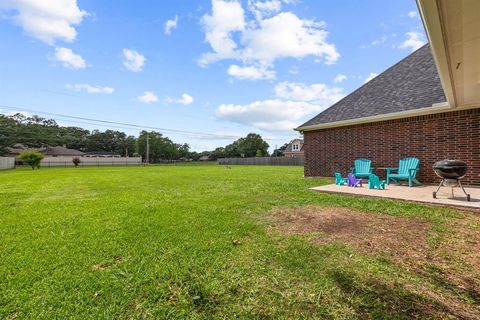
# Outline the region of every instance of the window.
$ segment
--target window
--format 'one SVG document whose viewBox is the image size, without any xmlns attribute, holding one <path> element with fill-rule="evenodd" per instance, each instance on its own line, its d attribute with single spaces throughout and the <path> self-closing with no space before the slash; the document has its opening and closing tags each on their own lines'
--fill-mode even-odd
<svg viewBox="0 0 480 320">
<path fill-rule="evenodd" d="M 292 151 L 299 151 L 299 144 L 293 144 L 292 147 Z"/>
</svg>

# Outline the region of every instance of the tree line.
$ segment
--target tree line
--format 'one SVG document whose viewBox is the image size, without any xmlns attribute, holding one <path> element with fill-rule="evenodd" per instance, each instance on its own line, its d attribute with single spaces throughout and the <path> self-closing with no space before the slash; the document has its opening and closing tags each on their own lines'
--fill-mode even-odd
<svg viewBox="0 0 480 320">
<path fill-rule="evenodd" d="M 197 160 L 206 155 L 211 160 L 226 157 L 244 157 L 269 156 L 268 149 L 270 145 L 258 134 L 252 133 L 229 144 L 211 151 L 198 152 L 192 151 L 187 143 L 176 143 L 158 131 L 141 131 L 137 137 L 115 130 L 88 130 L 83 128 L 70 126 L 61 126 L 55 120 L 40 117 L 36 115 L 28 116 L 18 113 L 14 115 L 0 115 L 0 155 L 7 153 L 7 147 L 12 147 L 16 144 L 22 144 L 28 147 L 35 148 L 46 146 L 64 146 L 84 152 L 105 152 L 118 154 L 122 156 L 140 156 L 146 160 L 147 148 L 147 136 L 149 148 L 149 162 L 154 163 L 169 160 L 189 159 Z M 286 145 L 274 151 L 274 155 L 280 155 Z"/>
</svg>

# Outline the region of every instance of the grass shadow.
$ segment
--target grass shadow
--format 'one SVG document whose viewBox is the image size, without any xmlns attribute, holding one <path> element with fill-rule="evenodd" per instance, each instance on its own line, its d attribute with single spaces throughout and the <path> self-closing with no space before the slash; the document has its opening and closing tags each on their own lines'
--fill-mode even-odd
<svg viewBox="0 0 480 320">
<path fill-rule="evenodd" d="M 352 272 L 344 270 L 331 271 L 329 275 L 341 290 L 345 297 L 345 303 L 349 304 L 352 309 L 354 309 L 357 315 L 361 319 L 419 319 L 434 319 L 445 315 L 462 318 L 460 315 L 451 313 L 448 309 L 437 302 L 430 300 L 395 283 L 389 285 L 376 278 L 362 278 Z"/>
</svg>

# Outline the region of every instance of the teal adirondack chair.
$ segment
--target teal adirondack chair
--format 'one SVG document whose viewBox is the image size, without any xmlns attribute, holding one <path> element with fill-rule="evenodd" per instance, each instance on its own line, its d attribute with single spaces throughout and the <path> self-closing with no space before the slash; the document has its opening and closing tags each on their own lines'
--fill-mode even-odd
<svg viewBox="0 0 480 320">
<path fill-rule="evenodd" d="M 373 172 L 373 168 L 371 168 L 371 160 L 364 158 L 360 158 L 362 159 L 357 159 L 354 161 L 354 165 L 355 165 L 352 169 L 351 173 L 355 175 L 355 177 L 360 178 L 369 178 L 369 177 Z"/>
<path fill-rule="evenodd" d="M 377 176 L 373 174 L 371 174 L 369 178 L 369 189 L 372 189 L 377 188 L 378 190 L 383 189 L 385 189 L 386 180 L 379 180 L 381 179 Z"/>
<path fill-rule="evenodd" d="M 421 184 L 416 178 L 417 171 L 419 170 L 420 161 L 416 158 L 405 158 L 400 160 L 399 159 L 399 164 L 398 168 L 387 168 L 387 186 L 391 180 L 397 183 L 402 180 L 408 180 L 409 188 L 414 184 L 420 185 Z M 393 173 L 394 170 L 398 173 Z"/>
<path fill-rule="evenodd" d="M 338 185 L 342 185 L 347 184 L 347 178 L 343 178 L 339 172 L 335 172 L 335 184 Z"/>
</svg>

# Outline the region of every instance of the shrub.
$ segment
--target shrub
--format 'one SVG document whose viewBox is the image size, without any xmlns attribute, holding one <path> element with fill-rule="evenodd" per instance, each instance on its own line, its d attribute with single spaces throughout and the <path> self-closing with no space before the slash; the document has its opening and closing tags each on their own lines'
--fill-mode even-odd
<svg viewBox="0 0 480 320">
<path fill-rule="evenodd" d="M 78 166 L 81 162 L 80 158 L 76 157 L 72 159 L 72 161 L 75 167 L 79 167 Z"/>
<path fill-rule="evenodd" d="M 32 167 L 33 171 L 35 168 L 39 169 L 41 161 L 44 157 L 45 156 L 41 153 L 37 151 L 33 151 L 23 150 L 18 157 L 19 158 Z"/>
</svg>

